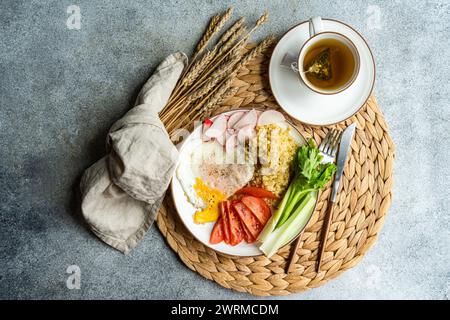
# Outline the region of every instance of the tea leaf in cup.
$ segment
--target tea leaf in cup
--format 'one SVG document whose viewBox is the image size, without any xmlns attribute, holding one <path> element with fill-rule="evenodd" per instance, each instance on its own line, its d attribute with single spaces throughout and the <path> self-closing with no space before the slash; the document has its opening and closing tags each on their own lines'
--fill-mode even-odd
<svg viewBox="0 0 450 320">
<path fill-rule="evenodd" d="M 326 81 L 331 79 L 332 75 L 330 56 L 331 51 L 329 47 L 318 54 L 310 63 L 307 67 L 307 70 L 303 73 L 309 73 L 315 76 L 317 79 Z"/>
</svg>

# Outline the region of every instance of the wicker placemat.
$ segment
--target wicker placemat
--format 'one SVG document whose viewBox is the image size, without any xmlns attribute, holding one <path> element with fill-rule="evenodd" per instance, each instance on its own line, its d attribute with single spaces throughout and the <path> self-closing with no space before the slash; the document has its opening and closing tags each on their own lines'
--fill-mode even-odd
<svg viewBox="0 0 450 320">
<path fill-rule="evenodd" d="M 269 259 L 264 256 L 244 258 L 226 256 L 209 249 L 195 239 L 181 222 L 173 206 L 170 192 L 166 197 L 157 219 L 157 225 L 171 247 L 189 268 L 227 288 L 260 296 L 283 295 L 299 292 L 322 285 L 358 263 L 376 240 L 391 202 L 392 175 L 394 158 L 394 145 L 389 135 L 385 121 L 373 94 L 366 104 L 356 115 L 342 123 L 328 127 L 310 127 L 291 119 L 306 139 L 312 137 L 319 144 L 330 128 L 337 127 L 342 129 L 353 122 L 357 121 L 357 130 L 351 146 L 352 152 L 342 177 L 341 188 L 334 212 L 321 272 L 315 273 L 315 267 L 320 236 L 327 203 L 331 189 L 327 188 L 321 193 L 315 212 L 304 233 L 295 258 L 295 264 L 291 273 L 285 274 L 285 267 L 290 251 L 290 246 L 286 246 Z M 240 88 L 235 96 L 222 102 L 216 113 L 220 113 L 227 110 L 250 107 L 255 105 L 276 109 L 280 109 L 271 93 L 268 81 L 268 67 L 271 51 L 254 59 L 242 70 L 232 86 Z"/>
</svg>

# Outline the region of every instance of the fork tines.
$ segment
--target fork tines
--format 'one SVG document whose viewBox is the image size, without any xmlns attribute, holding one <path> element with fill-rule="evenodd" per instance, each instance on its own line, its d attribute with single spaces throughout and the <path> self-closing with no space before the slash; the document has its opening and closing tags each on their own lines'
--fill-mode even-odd
<svg viewBox="0 0 450 320">
<path fill-rule="evenodd" d="M 319 147 L 319 150 L 328 155 L 332 157 L 334 157 L 336 154 L 341 137 L 342 133 L 342 131 L 341 130 L 331 129 L 327 134 L 322 142 Z"/>
</svg>

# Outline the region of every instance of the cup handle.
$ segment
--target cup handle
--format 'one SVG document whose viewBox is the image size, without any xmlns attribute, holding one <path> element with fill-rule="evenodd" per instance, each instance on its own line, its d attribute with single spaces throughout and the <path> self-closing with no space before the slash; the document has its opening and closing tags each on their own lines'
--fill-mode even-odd
<svg viewBox="0 0 450 320">
<path fill-rule="evenodd" d="M 323 32 L 323 25 L 322 18 L 318 16 L 314 17 L 312 17 L 309 21 L 309 29 L 310 37 L 312 37 L 319 33 Z"/>
<path fill-rule="evenodd" d="M 285 67 L 289 68 L 296 72 L 300 71 L 299 70 L 298 67 L 297 56 L 296 56 L 290 52 L 289 52 L 285 54 L 281 62 L 281 65 Z"/>
<path fill-rule="evenodd" d="M 297 56 L 289 52 L 284 55 L 284 56 L 281 62 L 281 65 L 288 68 L 292 69 L 295 72 L 299 72 L 297 57 Z M 309 31 L 310 37 L 311 37 L 323 31 L 323 25 L 322 18 L 318 16 L 314 17 L 312 17 L 309 21 Z"/>
</svg>

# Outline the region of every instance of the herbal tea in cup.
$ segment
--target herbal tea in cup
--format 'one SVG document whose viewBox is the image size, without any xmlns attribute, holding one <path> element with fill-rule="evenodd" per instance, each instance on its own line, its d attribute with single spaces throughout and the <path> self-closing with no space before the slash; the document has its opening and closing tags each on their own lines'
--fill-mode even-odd
<svg viewBox="0 0 450 320">
<path fill-rule="evenodd" d="M 300 52 L 298 60 L 299 72 L 301 78 L 305 85 L 314 91 L 324 94 L 334 94 L 343 91 L 351 85 L 357 76 L 359 69 L 359 56 L 356 48 L 352 42 L 346 37 L 338 33 L 330 32 L 322 32 L 310 38 L 304 45 Z"/>
</svg>

